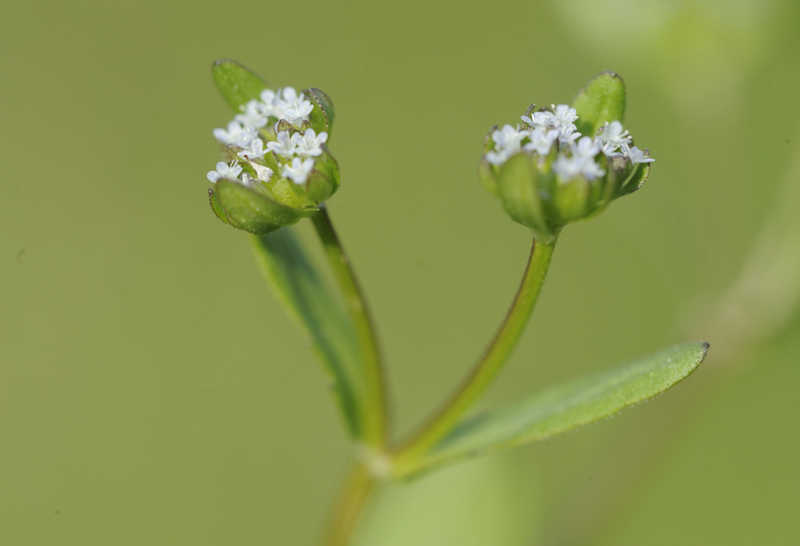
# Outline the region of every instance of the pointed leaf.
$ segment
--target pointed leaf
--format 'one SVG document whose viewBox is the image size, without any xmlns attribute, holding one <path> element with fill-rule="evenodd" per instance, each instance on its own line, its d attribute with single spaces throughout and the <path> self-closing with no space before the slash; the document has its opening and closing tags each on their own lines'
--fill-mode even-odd
<svg viewBox="0 0 800 546">
<path fill-rule="evenodd" d="M 428 458 L 411 472 L 446 461 L 498 449 L 506 448 L 551 437 L 606 418 L 624 409 L 660 394 L 684 379 L 696 369 L 705 357 L 708 343 L 691 343 L 676 346 L 618 368 L 590 376 L 562 385 L 553 387 L 533 396 L 481 414 L 466 420 L 428 454 Z"/>
<path fill-rule="evenodd" d="M 246 67 L 234 61 L 227 59 L 216 60 L 212 68 L 212 74 L 215 82 L 225 100 L 236 113 L 240 113 L 240 106 L 245 105 L 249 100 L 259 98 L 261 91 L 271 87 L 268 82 Z"/>
<path fill-rule="evenodd" d="M 315 269 L 313 264 L 291 228 L 287 227 L 272 234 L 253 238 L 254 251 L 260 267 L 285 309 L 312 341 L 314 350 L 322 361 L 332 384 L 333 395 L 347 429 L 354 438 L 359 436 L 359 398 L 365 389 L 356 381 L 360 376 L 359 352 L 355 334 L 351 323 L 340 307 L 334 294 Z"/>
<path fill-rule="evenodd" d="M 231 224 L 256 235 L 270 233 L 284 225 L 294 224 L 302 218 L 303 214 L 299 211 L 282 205 L 272 200 L 267 197 L 245 187 L 240 183 L 225 179 L 221 179 L 216 183 L 217 189 L 215 193 Z"/>
<path fill-rule="evenodd" d="M 625 107 L 626 95 L 624 83 L 620 76 L 613 72 L 607 71 L 598 75 L 588 82 L 586 86 L 578 93 L 572 105 L 576 110 L 579 117 L 575 124 L 579 132 L 588 136 L 594 136 L 598 129 L 607 122 L 616 121 L 623 121 Z"/>
</svg>

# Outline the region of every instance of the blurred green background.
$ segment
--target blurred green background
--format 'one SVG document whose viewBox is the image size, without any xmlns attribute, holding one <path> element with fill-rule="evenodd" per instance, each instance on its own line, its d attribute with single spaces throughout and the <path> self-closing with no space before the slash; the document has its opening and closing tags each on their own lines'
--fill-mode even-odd
<svg viewBox="0 0 800 546">
<path fill-rule="evenodd" d="M 478 184 L 474 171 L 485 132 L 495 123 L 514 123 L 530 103 L 568 102 L 583 83 L 604 68 L 620 72 L 628 87 L 627 129 L 657 158 L 649 184 L 590 222 L 566 228 L 539 307 L 507 370 L 486 401 L 487 406 L 684 341 L 706 339 L 712 344 L 709 360 L 695 375 L 661 398 L 591 428 L 505 454 L 463 464 L 383 493 L 361 533 L 363 546 L 704 545 L 798 544 L 800 320 L 796 311 L 800 257 L 800 5 L 794 0 L 453 2 L 214 2 L 74 0 L 7 4 L 0 25 L 3 65 L 0 110 L 3 212 L 0 226 L 0 544 L 12 546 L 202 545 L 315 544 L 350 455 L 318 364 L 259 276 L 245 235 L 221 224 L 208 209 L 205 175 L 219 159 L 211 131 L 231 119 L 210 78 L 210 62 L 223 56 L 240 60 L 279 85 L 323 88 L 335 101 L 337 117 L 331 148 L 341 167 L 344 183 L 329 207 L 373 305 L 387 357 L 398 432 L 407 431 L 430 411 L 471 364 L 504 314 L 527 258 L 529 237 Z"/>
</svg>

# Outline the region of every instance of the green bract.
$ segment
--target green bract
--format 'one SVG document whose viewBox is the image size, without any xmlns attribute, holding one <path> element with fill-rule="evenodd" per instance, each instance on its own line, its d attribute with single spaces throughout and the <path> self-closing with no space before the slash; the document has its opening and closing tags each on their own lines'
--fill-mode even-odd
<svg viewBox="0 0 800 546">
<path fill-rule="evenodd" d="M 242 230 L 261 235 L 295 223 L 318 210 L 318 205 L 328 199 L 337 191 L 340 181 L 338 165 L 326 146 L 334 116 L 332 100 L 323 92 L 312 87 L 298 94 L 290 87 L 275 90 L 269 83 L 249 69 L 233 61 L 221 59 L 213 64 L 214 80 L 225 100 L 237 114 L 226 129 L 217 129 L 214 133 L 220 145 L 224 164 L 219 164 L 217 170 L 209 173 L 210 179 L 217 187 L 209 190 L 209 201 L 216 216 L 225 223 Z"/>
<path fill-rule="evenodd" d="M 536 111 L 531 107 L 522 119 L 525 123 L 521 129 L 507 125 L 501 130 L 494 126 L 487 136 L 478 169 L 479 178 L 486 189 L 498 198 L 506 212 L 513 220 L 530 228 L 537 239 L 546 242 L 552 241 L 566 224 L 590 217 L 600 212 L 613 200 L 639 189 L 648 178 L 651 159 L 648 152 L 639 150 L 621 124 L 625 106 L 625 89 L 621 77 L 611 72 L 604 72 L 592 79 L 578 94 L 571 106 L 561 105 Z"/>
</svg>

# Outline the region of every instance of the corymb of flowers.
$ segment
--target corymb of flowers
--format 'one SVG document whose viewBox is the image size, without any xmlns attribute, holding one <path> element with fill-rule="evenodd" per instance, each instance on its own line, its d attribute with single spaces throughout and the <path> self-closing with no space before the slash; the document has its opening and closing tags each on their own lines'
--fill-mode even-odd
<svg viewBox="0 0 800 546">
<path fill-rule="evenodd" d="M 318 206 L 333 195 L 339 187 L 339 167 L 327 148 L 333 116 L 333 104 L 322 91 L 312 88 L 298 93 L 293 87 L 274 88 L 250 70 L 232 61 L 222 60 L 215 63 L 213 70 L 214 79 L 227 102 L 237 112 L 226 128 L 214 129 L 213 134 L 220 146 L 223 158 L 207 176 L 214 188 L 209 190 L 209 200 L 213 211 L 224 222 L 236 228 L 256 234 L 265 234 L 294 223 L 318 210 Z"/>
<path fill-rule="evenodd" d="M 560 104 L 538 110 L 531 106 L 526 115 L 521 116 L 522 125 L 506 125 L 501 129 L 494 127 L 487 136 L 478 171 L 482 184 L 493 194 L 499 198 L 504 209 L 513 220 L 530 228 L 538 239 L 551 242 L 565 224 L 589 217 L 601 211 L 613 200 L 639 189 L 648 178 L 651 161 L 648 150 L 640 150 L 622 124 L 625 104 L 625 88 L 620 76 L 606 71 L 591 80 L 571 105 Z"/>
</svg>

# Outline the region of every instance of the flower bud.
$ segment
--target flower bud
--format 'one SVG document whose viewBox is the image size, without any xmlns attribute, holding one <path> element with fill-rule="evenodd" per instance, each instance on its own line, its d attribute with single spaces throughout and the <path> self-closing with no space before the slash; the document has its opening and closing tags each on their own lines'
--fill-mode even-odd
<svg viewBox="0 0 800 546">
<path fill-rule="evenodd" d="M 312 88 L 299 93 L 291 87 L 273 90 L 269 84 L 250 70 L 232 61 L 222 60 L 216 62 L 213 68 L 214 79 L 226 101 L 238 112 L 225 129 L 214 129 L 214 135 L 220 145 L 224 161 L 218 163 L 216 171 L 208 172 L 208 179 L 216 187 L 209 190 L 209 200 L 212 210 L 221 221 L 234 227 L 256 234 L 267 234 L 285 225 L 293 224 L 317 210 L 319 204 L 331 197 L 338 189 L 340 181 L 338 165 L 326 146 L 334 116 L 333 106 L 329 97 L 320 90 Z"/>
<path fill-rule="evenodd" d="M 639 189 L 647 179 L 652 161 L 647 150 L 643 151 L 632 145 L 632 139 L 622 126 L 625 101 L 624 83 L 615 73 L 605 72 L 592 79 L 578 95 L 572 105 L 556 105 L 537 111 L 532 106 L 522 118 L 523 127 L 506 125 L 501 129 L 494 127 L 487 136 L 478 169 L 479 179 L 489 192 L 498 197 L 507 214 L 515 221 L 529 227 L 537 239 L 548 242 L 553 240 L 564 226 L 571 222 L 588 218 L 600 212 L 613 200 Z"/>
</svg>

